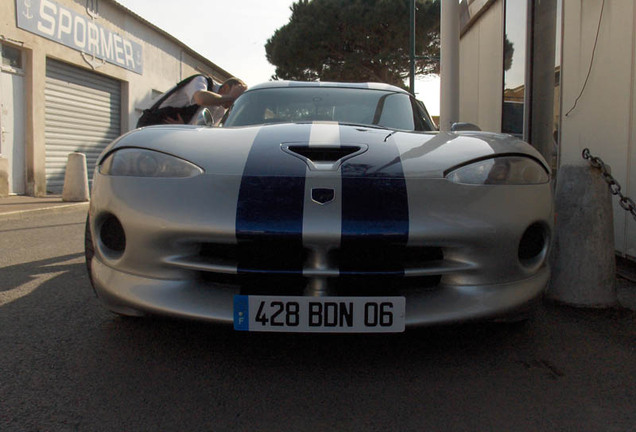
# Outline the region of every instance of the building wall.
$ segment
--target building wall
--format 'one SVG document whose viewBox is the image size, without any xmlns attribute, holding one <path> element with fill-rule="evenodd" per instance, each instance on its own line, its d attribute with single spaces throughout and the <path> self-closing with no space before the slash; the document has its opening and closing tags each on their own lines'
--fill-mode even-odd
<svg viewBox="0 0 636 432">
<path fill-rule="evenodd" d="M 601 1 L 564 0 L 563 19 L 562 90 L 562 121 L 560 166 L 588 164 L 581 157 L 581 151 L 588 147 L 593 155 L 601 157 L 612 169 L 612 174 L 622 186 L 622 192 L 628 196 L 636 198 L 636 67 L 636 7 L 632 1 L 606 1 L 601 20 Z M 618 199 L 613 199 L 615 242 L 616 250 L 636 258 L 636 220 L 618 205 Z M 589 80 L 584 84 L 589 70 Z M 594 48 L 598 28 L 598 40 Z"/>
<path fill-rule="evenodd" d="M 612 169 L 612 174 L 622 186 L 622 193 L 636 200 L 636 4 L 630 1 L 590 0 L 562 0 L 560 35 L 557 33 L 555 43 L 561 37 L 561 67 L 554 72 L 560 76 L 560 85 L 553 90 L 560 98 L 560 107 L 554 106 L 560 129 L 557 170 L 569 166 L 588 166 L 581 156 L 583 148 L 589 148 L 593 155 L 600 156 Z M 469 2 L 475 10 L 460 41 L 460 120 L 478 124 L 483 130 L 501 131 L 503 67 L 504 0 Z M 614 242 L 617 253 L 636 258 L 636 222 L 631 215 L 620 207 L 618 199 L 612 198 Z M 541 96 L 537 79 L 532 89 L 533 109 L 537 109 L 536 102 Z M 552 55 L 539 49 L 533 55 Z M 540 31 L 543 22 L 535 23 L 535 31 Z M 560 176 L 558 182 L 574 181 Z M 531 121 L 536 122 L 539 113 L 535 113 Z M 549 126 L 549 118 L 541 120 Z M 550 78 L 540 85 L 549 85 Z M 605 4 L 601 21 L 601 6 Z"/>
<path fill-rule="evenodd" d="M 496 1 L 474 22 L 462 36 L 460 42 L 460 121 L 477 124 L 482 130 L 495 131 L 501 131 L 503 84 L 503 1 Z"/>
<path fill-rule="evenodd" d="M 23 53 L 25 76 L 25 129 L 26 189 L 29 195 L 41 196 L 46 194 L 45 164 L 44 115 L 46 58 L 52 58 L 114 78 L 122 82 L 122 107 L 121 130 L 126 131 L 133 128 L 142 110 L 148 107 L 153 96 L 168 89 L 183 78 L 198 72 L 205 72 L 219 82 L 231 77 L 229 73 L 190 49 L 179 41 L 110 0 L 103 0 L 89 3 L 98 4 L 98 14 L 92 18 L 83 1 L 55 0 L 58 4 L 96 24 L 141 45 L 143 49 L 143 70 L 141 74 L 107 62 L 96 60 L 76 50 L 17 27 L 16 0 L 3 0 L 0 4 L 0 42 L 21 49 Z"/>
</svg>

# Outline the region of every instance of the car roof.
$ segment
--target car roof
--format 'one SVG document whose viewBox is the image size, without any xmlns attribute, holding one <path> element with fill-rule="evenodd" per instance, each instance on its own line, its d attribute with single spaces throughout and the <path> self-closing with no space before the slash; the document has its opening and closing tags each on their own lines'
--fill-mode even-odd
<svg viewBox="0 0 636 432">
<path fill-rule="evenodd" d="M 270 81 L 250 87 L 247 91 L 269 88 L 278 88 L 295 87 L 299 88 L 320 87 L 343 88 L 367 89 L 378 90 L 391 91 L 409 94 L 407 91 L 399 87 L 384 83 L 370 82 L 359 83 L 343 82 L 308 81 Z"/>
</svg>

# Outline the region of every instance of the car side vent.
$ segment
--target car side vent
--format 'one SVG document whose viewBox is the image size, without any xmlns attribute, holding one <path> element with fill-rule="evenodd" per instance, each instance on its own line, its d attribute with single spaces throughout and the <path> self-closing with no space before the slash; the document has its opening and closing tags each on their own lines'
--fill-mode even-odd
<svg viewBox="0 0 636 432">
<path fill-rule="evenodd" d="M 313 147 L 307 146 L 289 146 L 288 149 L 292 152 L 302 156 L 314 163 L 334 163 L 361 150 L 361 146 L 335 146 L 331 147 L 325 146 L 317 146 Z"/>
</svg>

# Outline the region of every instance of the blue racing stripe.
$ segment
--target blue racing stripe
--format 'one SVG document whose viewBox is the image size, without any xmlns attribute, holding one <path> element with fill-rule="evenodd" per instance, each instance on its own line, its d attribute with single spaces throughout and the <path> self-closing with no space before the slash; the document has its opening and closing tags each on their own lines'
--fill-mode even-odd
<svg viewBox="0 0 636 432">
<path fill-rule="evenodd" d="M 242 178 L 239 194 L 236 219 L 236 234 L 240 250 L 245 249 L 246 253 L 239 253 L 239 273 L 251 272 L 255 270 L 272 271 L 302 271 L 302 235 L 306 164 L 300 159 L 281 151 L 281 136 L 288 142 L 308 142 L 312 125 L 305 125 L 273 125 L 263 127 L 256 136 L 247 159 Z M 248 248 L 240 248 L 246 242 L 251 243 Z"/>
<path fill-rule="evenodd" d="M 408 240 L 409 228 L 409 209 L 407 189 L 398 149 L 391 139 L 384 143 L 384 134 L 373 134 L 375 139 L 371 140 L 368 151 L 343 163 L 342 168 L 342 230 L 341 245 L 344 257 L 350 254 L 383 254 L 405 248 Z M 403 271 L 402 263 L 396 262 L 392 264 L 385 262 L 387 271 Z M 347 141 L 346 132 L 343 127 L 341 134 L 343 143 Z M 344 274 L 349 270 L 345 264 L 340 268 Z M 377 262 L 377 256 L 370 258 L 370 262 Z M 387 255 L 387 260 L 392 257 Z"/>
</svg>

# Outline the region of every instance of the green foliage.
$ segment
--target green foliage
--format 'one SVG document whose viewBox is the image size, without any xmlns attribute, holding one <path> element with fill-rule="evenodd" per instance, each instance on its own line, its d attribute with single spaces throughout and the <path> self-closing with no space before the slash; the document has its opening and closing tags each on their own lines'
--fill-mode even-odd
<svg viewBox="0 0 636 432">
<path fill-rule="evenodd" d="M 507 35 L 504 35 L 504 71 L 508 71 L 511 68 L 513 60 L 514 50 L 514 44 L 508 39 Z"/>
<path fill-rule="evenodd" d="M 341 81 L 361 82 L 368 81 L 384 82 L 404 87 L 404 80 L 408 77 L 410 40 L 409 16 L 410 0 L 299 0 L 291 6 L 292 14 L 289 23 L 278 29 L 265 45 L 267 60 L 277 68 L 274 79 Z M 439 0 L 416 0 L 416 56 L 423 57 L 416 62 L 416 74 L 439 73 L 439 31 L 440 9 Z"/>
</svg>

